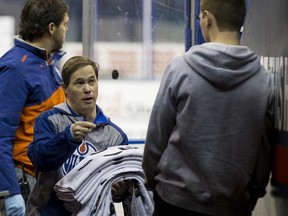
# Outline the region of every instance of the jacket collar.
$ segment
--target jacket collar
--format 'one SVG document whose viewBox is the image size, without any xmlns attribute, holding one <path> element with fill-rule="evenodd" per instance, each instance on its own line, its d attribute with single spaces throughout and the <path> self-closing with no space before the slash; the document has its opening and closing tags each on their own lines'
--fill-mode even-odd
<svg viewBox="0 0 288 216">
<path fill-rule="evenodd" d="M 18 35 L 14 37 L 14 42 L 15 46 L 23 48 L 34 54 L 47 61 L 48 65 L 53 65 L 63 57 L 66 53 L 66 52 L 59 50 L 51 54 L 48 54 L 46 50 L 42 48 L 34 46 L 27 42 L 22 39 L 21 36 Z"/>
</svg>

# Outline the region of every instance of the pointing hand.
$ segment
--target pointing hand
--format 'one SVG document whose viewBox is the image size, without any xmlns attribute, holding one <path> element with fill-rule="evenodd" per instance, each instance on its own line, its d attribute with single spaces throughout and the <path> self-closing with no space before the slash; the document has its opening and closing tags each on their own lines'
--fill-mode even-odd
<svg viewBox="0 0 288 216">
<path fill-rule="evenodd" d="M 76 142 L 80 142 L 80 141 L 84 140 L 88 133 L 91 132 L 92 129 L 96 127 L 95 123 L 87 122 L 79 121 L 81 122 L 77 122 L 72 125 L 72 132 L 74 136 Z"/>
</svg>

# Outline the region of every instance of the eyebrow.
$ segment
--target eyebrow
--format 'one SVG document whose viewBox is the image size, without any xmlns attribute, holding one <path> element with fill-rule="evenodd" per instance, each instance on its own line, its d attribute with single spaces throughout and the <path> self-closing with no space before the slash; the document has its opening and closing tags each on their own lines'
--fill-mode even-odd
<svg viewBox="0 0 288 216">
<path fill-rule="evenodd" d="M 97 79 L 96 76 L 97 75 L 94 75 L 87 78 L 87 79 L 83 77 L 79 77 L 73 81 L 85 80 L 89 79 L 87 80 L 92 79 Z"/>
</svg>

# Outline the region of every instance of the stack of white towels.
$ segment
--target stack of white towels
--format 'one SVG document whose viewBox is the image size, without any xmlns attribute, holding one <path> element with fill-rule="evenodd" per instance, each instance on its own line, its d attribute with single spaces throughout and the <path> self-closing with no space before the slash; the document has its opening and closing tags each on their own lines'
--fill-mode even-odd
<svg viewBox="0 0 288 216">
<path fill-rule="evenodd" d="M 152 193 L 146 190 L 144 184 L 144 173 L 141 166 L 143 153 L 140 149 L 128 145 L 126 146 L 118 146 L 110 147 L 104 150 L 88 156 L 79 163 L 55 185 L 54 190 L 56 191 L 58 198 L 65 201 L 64 206 L 75 215 L 84 216 L 116 216 L 116 213 L 111 192 L 112 184 L 120 180 L 132 180 L 133 183 L 128 190 L 128 193 L 122 202 L 124 215 L 127 216 L 152 216 L 154 208 Z"/>
</svg>

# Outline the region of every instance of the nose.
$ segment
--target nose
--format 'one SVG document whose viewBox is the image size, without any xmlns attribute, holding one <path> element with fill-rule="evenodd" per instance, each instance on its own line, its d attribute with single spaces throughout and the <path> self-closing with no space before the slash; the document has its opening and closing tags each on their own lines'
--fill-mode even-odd
<svg viewBox="0 0 288 216">
<path fill-rule="evenodd" d="M 89 84 L 85 84 L 83 89 L 84 93 L 90 93 L 91 91 L 91 86 Z"/>
</svg>

